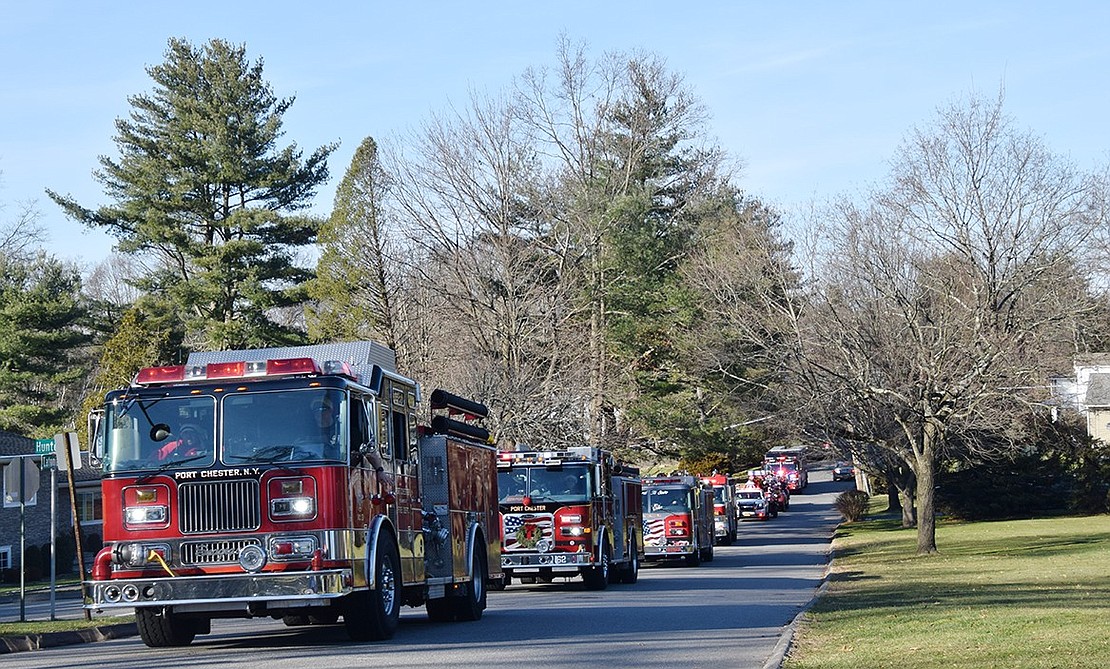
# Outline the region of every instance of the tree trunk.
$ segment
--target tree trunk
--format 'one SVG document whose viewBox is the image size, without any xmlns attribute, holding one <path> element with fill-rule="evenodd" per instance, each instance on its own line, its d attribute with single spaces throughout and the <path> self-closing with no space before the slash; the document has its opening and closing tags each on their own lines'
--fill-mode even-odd
<svg viewBox="0 0 1110 669">
<path fill-rule="evenodd" d="M 903 513 L 903 507 L 901 500 L 903 489 L 896 477 L 896 475 L 892 468 L 887 468 L 885 472 L 886 480 L 886 486 L 888 501 L 888 511 Z"/>
<path fill-rule="evenodd" d="M 917 531 L 917 555 L 937 553 L 935 530 L 935 441 L 938 437 L 936 426 L 927 422 L 922 431 L 920 450 L 915 453 L 915 471 L 917 482 L 916 493 Z"/>
<path fill-rule="evenodd" d="M 904 466 L 899 466 L 890 470 L 892 484 L 899 502 L 898 506 L 901 514 L 901 524 L 905 529 L 916 526 L 915 513 L 915 501 L 914 492 L 915 480 L 911 468 Z"/>
<path fill-rule="evenodd" d="M 910 488 L 906 486 L 899 490 L 898 495 L 901 499 L 901 515 L 902 519 L 901 523 L 903 528 L 915 527 L 915 512 L 913 496 Z"/>
</svg>

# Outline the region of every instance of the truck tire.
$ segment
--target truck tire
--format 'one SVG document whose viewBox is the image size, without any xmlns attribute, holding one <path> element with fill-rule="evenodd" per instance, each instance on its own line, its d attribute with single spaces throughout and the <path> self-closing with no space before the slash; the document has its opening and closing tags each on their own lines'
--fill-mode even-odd
<svg viewBox="0 0 1110 669">
<path fill-rule="evenodd" d="M 639 568 L 639 558 L 634 539 L 627 550 L 628 560 L 617 572 L 617 583 L 632 584 L 637 583 Z"/>
<path fill-rule="evenodd" d="M 702 563 L 700 550 L 696 550 L 686 556 L 685 561 L 687 566 L 694 567 L 700 566 L 701 562 Z"/>
<path fill-rule="evenodd" d="M 487 570 L 485 554 L 480 550 L 485 546 L 479 535 L 471 561 L 471 580 L 465 587 L 465 595 L 454 599 L 455 611 L 455 619 L 461 621 L 475 621 L 481 618 L 487 602 Z"/>
<path fill-rule="evenodd" d="M 583 579 L 587 590 L 602 590 L 606 588 L 609 582 L 609 574 L 611 563 L 611 551 L 607 541 L 602 547 L 599 563 L 595 566 L 583 570 Z"/>
<path fill-rule="evenodd" d="M 378 536 L 374 569 L 376 588 L 371 591 L 362 591 L 351 594 L 343 618 L 349 637 L 355 641 L 372 641 L 388 639 L 393 636 L 399 624 L 401 572 L 397 545 L 391 534 L 383 529 Z"/>
<path fill-rule="evenodd" d="M 137 628 L 141 638 L 148 647 L 154 648 L 187 646 L 193 641 L 200 628 L 197 621 L 182 619 L 170 612 L 148 607 L 140 607 L 135 610 Z"/>
</svg>

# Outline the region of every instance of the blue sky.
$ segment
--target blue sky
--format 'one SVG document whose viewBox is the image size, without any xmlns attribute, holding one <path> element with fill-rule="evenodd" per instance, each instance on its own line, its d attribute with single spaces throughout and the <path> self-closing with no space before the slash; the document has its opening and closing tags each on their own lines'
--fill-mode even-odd
<svg viewBox="0 0 1110 669">
<path fill-rule="evenodd" d="M 990 1 L 870 2 L 669 1 L 443 2 L 259 2 L 235 1 L 145 2 L 0 0 L 0 217 L 7 221 L 22 203 L 35 201 L 50 234 L 50 249 L 60 257 L 94 264 L 109 254 L 113 240 L 66 219 L 43 192 L 50 187 L 92 208 L 108 202 L 92 174 L 99 155 L 119 156 L 112 141 L 115 119 L 128 114 L 127 96 L 152 90 L 145 68 L 162 62 L 169 37 L 183 37 L 198 45 L 214 37 L 246 45 L 250 60 L 264 59 L 264 74 L 279 97 L 297 97 L 285 120 L 286 141 L 308 151 L 332 141 L 342 142 L 329 163 L 332 177 L 317 197 L 314 212 L 324 215 L 359 143 L 368 135 L 384 140 L 414 127 L 429 114 L 466 100 L 471 89 L 500 92 L 526 67 L 554 64 L 558 35 L 586 42 L 595 57 L 607 51 L 640 49 L 656 53 L 681 75 L 711 113 L 709 132 L 743 166 L 736 184 L 791 214 L 815 200 L 862 189 L 886 176 L 889 160 L 908 131 L 931 120 L 937 108 L 972 91 L 991 97 L 1004 85 L 1007 110 L 1019 126 L 1039 134 L 1050 148 L 1089 170 L 1106 164 L 1110 151 L 1110 2 L 1057 0 L 1053 2 Z"/>
</svg>

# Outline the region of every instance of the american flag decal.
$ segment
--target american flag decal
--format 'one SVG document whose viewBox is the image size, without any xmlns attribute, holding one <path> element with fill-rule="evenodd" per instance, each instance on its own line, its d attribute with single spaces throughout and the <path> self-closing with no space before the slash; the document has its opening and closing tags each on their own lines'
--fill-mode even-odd
<svg viewBox="0 0 1110 669">
<path fill-rule="evenodd" d="M 644 517 L 643 525 L 644 542 L 648 545 L 661 545 L 665 544 L 665 519 L 661 517 L 655 518 L 645 518 Z"/>
<path fill-rule="evenodd" d="M 527 513 L 523 514 L 504 514 L 503 534 L 505 551 L 534 551 L 543 552 L 551 550 L 554 546 L 554 523 L 552 514 L 540 514 Z"/>
</svg>

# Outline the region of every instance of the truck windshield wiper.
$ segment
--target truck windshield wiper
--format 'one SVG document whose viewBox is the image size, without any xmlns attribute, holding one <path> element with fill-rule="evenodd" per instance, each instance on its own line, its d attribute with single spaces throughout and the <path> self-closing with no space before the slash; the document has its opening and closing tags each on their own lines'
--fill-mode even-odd
<svg viewBox="0 0 1110 669">
<path fill-rule="evenodd" d="M 159 474 L 163 473 L 172 468 L 190 463 L 199 460 L 207 458 L 208 454 L 203 453 L 186 457 L 165 462 L 156 469 L 141 476 L 135 483 L 141 484 Z"/>
<path fill-rule="evenodd" d="M 281 461 L 291 461 L 296 450 L 295 445 L 289 444 L 276 444 L 268 446 L 249 454 L 241 454 L 226 455 L 225 458 L 237 460 L 243 462 L 255 462 L 270 465 L 280 465 L 288 470 L 288 466 Z"/>
</svg>

